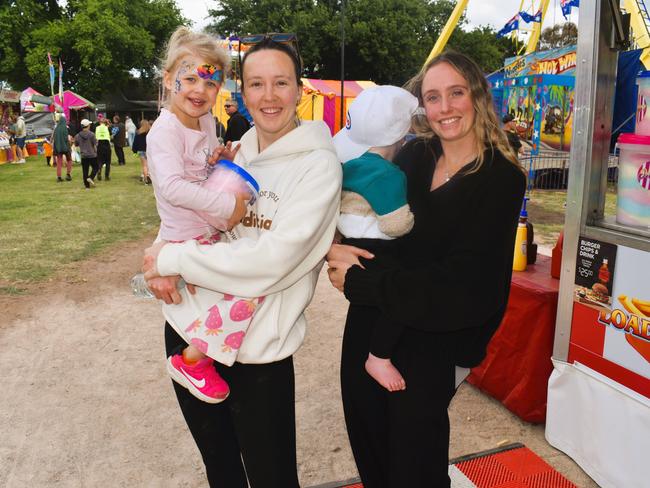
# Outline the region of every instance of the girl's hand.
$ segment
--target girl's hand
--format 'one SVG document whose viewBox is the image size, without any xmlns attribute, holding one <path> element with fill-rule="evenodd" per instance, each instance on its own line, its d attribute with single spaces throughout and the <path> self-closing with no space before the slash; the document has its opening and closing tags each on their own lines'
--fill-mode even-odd
<svg viewBox="0 0 650 488">
<path fill-rule="evenodd" d="M 153 244 L 148 248 L 144 250 L 143 272 L 147 272 L 148 270 L 153 269 L 156 271 L 156 276 L 161 276 L 157 274 L 156 263 L 157 259 L 162 249 L 167 243 L 167 241 L 162 240 Z"/>
<path fill-rule="evenodd" d="M 329 279 L 332 285 L 341 292 L 344 292 L 345 277 L 348 269 L 351 267 L 351 264 L 345 262 L 329 260 L 328 265 L 329 267 L 327 271 Z"/>
<path fill-rule="evenodd" d="M 238 144 L 233 150 L 231 140 L 224 145 L 221 145 L 216 148 L 208 160 L 208 164 L 213 165 L 220 159 L 225 159 L 233 161 L 242 144 Z"/>
<path fill-rule="evenodd" d="M 363 268 L 359 260 L 359 256 L 368 259 L 373 259 L 375 255 L 368 251 L 357 247 L 335 243 L 331 246 L 326 258 L 329 264 L 330 268 L 336 268 L 339 266 L 334 266 L 333 263 L 344 263 L 348 265 L 345 269 L 346 269 L 353 265 L 357 265 Z"/>
<path fill-rule="evenodd" d="M 235 207 L 231 216 L 226 224 L 227 226 L 227 230 L 230 230 L 241 221 L 246 214 L 247 210 L 248 202 L 250 201 L 251 195 L 247 193 L 239 193 L 235 195 L 236 200 Z"/>
</svg>

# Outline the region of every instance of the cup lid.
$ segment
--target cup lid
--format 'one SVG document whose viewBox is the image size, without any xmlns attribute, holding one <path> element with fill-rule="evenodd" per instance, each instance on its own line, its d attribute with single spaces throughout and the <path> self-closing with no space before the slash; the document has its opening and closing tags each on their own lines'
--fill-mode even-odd
<svg viewBox="0 0 650 488">
<path fill-rule="evenodd" d="M 259 185 L 253 176 L 240 166 L 229 160 L 221 159 L 217 163 L 227 168 L 240 175 L 256 193 L 259 193 Z"/>
</svg>

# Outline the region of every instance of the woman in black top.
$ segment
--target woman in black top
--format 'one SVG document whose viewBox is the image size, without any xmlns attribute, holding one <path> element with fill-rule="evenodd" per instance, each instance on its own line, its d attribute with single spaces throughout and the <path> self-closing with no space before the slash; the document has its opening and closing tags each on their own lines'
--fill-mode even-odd
<svg viewBox="0 0 650 488">
<path fill-rule="evenodd" d="M 487 83 L 478 65 L 462 54 L 447 52 L 431 60 L 408 85 L 423 107 L 427 116 L 413 122 L 419 137 L 405 145 L 395 160 L 407 175 L 408 200 L 416 219 L 412 233 L 400 239 L 400 252 L 395 263 L 373 258 L 365 250 L 345 245 L 333 245 L 328 255 L 330 280 L 350 301 L 343 342 L 341 381 L 346 424 L 357 467 L 365 488 L 414 486 L 423 487 L 450 487 L 448 472 L 449 424 L 447 408 L 457 388 L 456 366 L 467 368 L 478 365 L 485 355 L 487 344 L 503 318 L 509 292 L 517 220 L 525 189 L 525 175 L 498 124 Z M 379 318 L 404 325 L 404 332 L 394 354 L 394 362 L 406 381 L 406 390 L 392 393 L 379 386 L 364 370 L 372 327 Z"/>
<path fill-rule="evenodd" d="M 139 128 L 136 133 L 133 141 L 131 145 L 133 152 L 138 154 L 141 164 L 141 181 L 146 185 L 152 184 L 149 176 L 146 152 L 147 148 L 146 139 L 147 135 L 150 130 L 150 125 L 147 119 L 142 119 L 139 124 Z"/>
</svg>

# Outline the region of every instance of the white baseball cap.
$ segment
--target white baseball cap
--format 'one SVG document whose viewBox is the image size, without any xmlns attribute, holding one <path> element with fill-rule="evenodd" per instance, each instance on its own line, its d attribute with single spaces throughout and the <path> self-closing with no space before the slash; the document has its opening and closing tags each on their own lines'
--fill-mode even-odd
<svg viewBox="0 0 650 488">
<path fill-rule="evenodd" d="M 92 122 L 90 120 L 86 119 L 82 119 L 80 123 L 82 127 L 86 127 L 91 125 Z"/>
<path fill-rule="evenodd" d="M 406 136 L 410 129 L 412 118 L 418 108 L 418 99 L 406 90 L 395 86 L 386 85 L 366 89 L 361 92 L 352 103 L 348 109 L 346 125 L 334 137 L 334 144 L 340 161 L 345 162 L 359 157 L 373 147 L 390 146 Z"/>
</svg>

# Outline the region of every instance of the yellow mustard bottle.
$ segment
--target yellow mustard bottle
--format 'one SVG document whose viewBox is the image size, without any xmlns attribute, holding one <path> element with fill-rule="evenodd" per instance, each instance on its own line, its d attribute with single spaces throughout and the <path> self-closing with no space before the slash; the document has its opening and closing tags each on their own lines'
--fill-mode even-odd
<svg viewBox="0 0 650 488">
<path fill-rule="evenodd" d="M 527 228 L 526 224 L 527 220 L 527 216 L 526 203 L 529 198 L 525 197 L 520 215 L 516 233 L 514 254 L 513 259 L 513 271 L 525 271 L 527 267 Z"/>
</svg>

